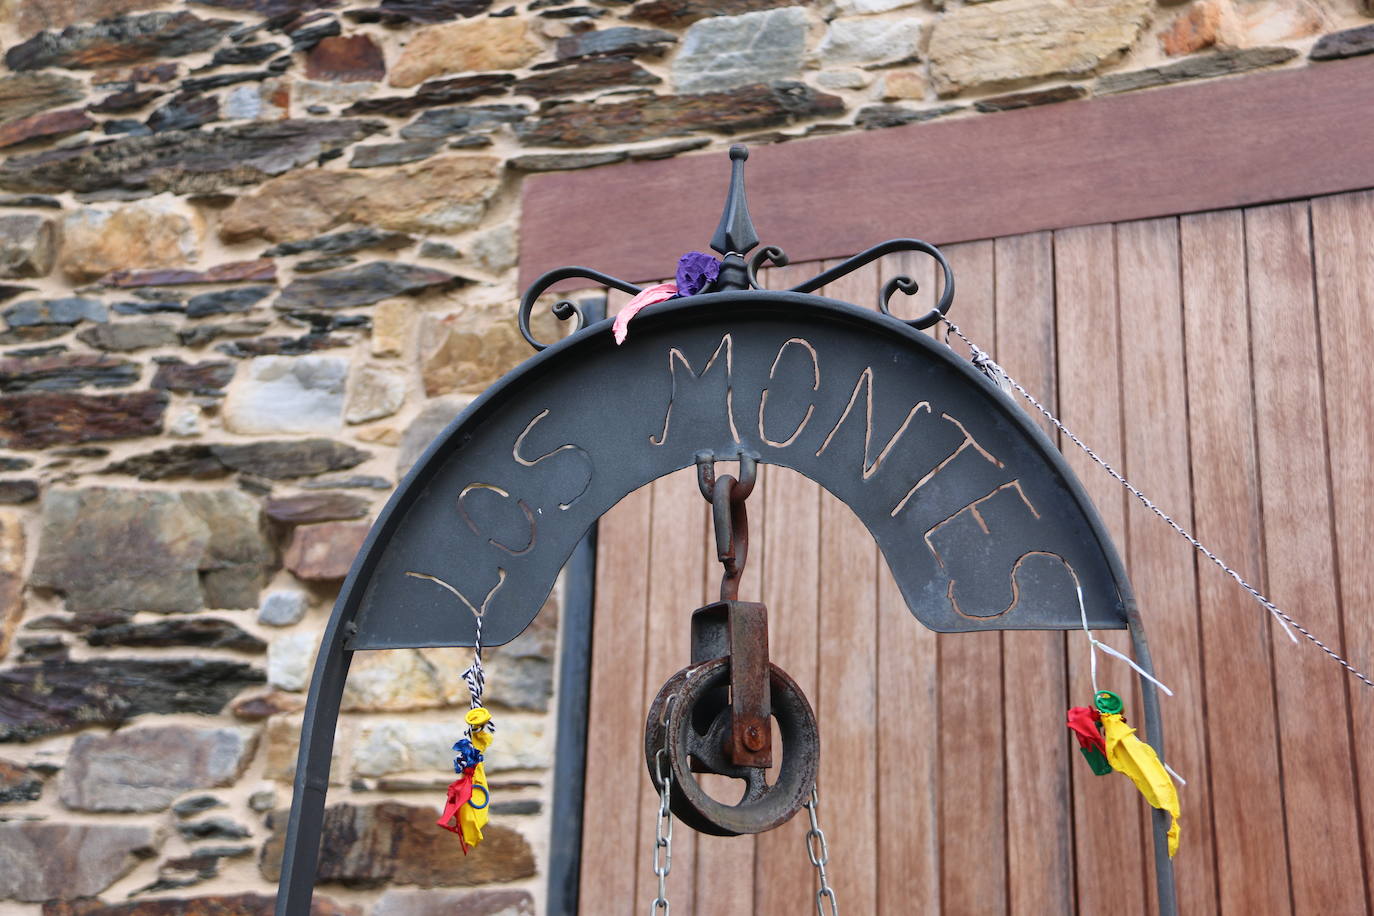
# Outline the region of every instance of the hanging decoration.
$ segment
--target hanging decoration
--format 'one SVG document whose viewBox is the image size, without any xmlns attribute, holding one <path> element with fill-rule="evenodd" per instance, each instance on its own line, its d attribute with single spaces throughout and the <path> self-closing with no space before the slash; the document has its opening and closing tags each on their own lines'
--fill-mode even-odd
<svg viewBox="0 0 1374 916">
<path fill-rule="evenodd" d="M 454 760 L 454 770 L 458 777 L 448 788 L 445 806 L 436 824 L 458 835 L 464 855 L 483 840 L 483 829 L 489 820 L 490 794 L 484 767 L 485 753 L 494 739 L 495 727 L 490 712 L 481 704 L 486 679 L 481 659 L 481 618 L 478 614 L 473 663 L 461 674 L 471 698 L 471 709 L 466 713 L 463 737 L 453 744 L 452 749 L 457 755 Z"/>
<path fill-rule="evenodd" d="M 695 250 L 684 255 L 679 259 L 674 282 L 649 286 L 633 297 L 617 314 L 613 324 L 613 335 L 618 346 L 627 339 L 629 321 L 645 307 L 672 299 L 692 296 L 708 290 L 719 276 L 721 262 L 710 255 Z"/>
</svg>

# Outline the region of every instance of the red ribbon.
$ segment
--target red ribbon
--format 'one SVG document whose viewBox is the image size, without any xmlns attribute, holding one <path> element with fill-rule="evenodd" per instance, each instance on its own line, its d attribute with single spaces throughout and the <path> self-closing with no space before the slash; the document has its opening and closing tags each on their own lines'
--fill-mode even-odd
<svg viewBox="0 0 1374 916">
<path fill-rule="evenodd" d="M 471 798 L 473 790 L 473 768 L 469 768 L 456 780 L 448 788 L 446 804 L 440 819 L 436 821 L 437 825 L 458 835 L 465 855 L 469 850 L 458 820 L 458 812 Z"/>
<path fill-rule="evenodd" d="M 1067 712 L 1067 726 L 1074 734 L 1081 748 L 1088 749 L 1095 749 L 1105 754 L 1106 750 L 1104 739 L 1096 726 L 1100 716 L 1097 710 L 1086 707 L 1072 707 Z"/>
</svg>

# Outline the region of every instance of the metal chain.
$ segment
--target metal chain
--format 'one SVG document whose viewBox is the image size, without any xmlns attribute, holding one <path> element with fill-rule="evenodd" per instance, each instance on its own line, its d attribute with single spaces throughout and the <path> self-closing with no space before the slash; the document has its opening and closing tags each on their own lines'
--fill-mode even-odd
<svg viewBox="0 0 1374 916">
<path fill-rule="evenodd" d="M 670 808 L 670 776 L 666 769 L 666 748 L 660 748 L 655 755 L 655 766 L 660 786 L 660 799 L 653 856 L 653 870 L 657 878 L 657 896 L 650 904 L 650 916 L 670 916 L 670 905 L 666 895 L 667 889 L 666 884 L 672 863 L 672 846 L 673 824 Z"/>
<path fill-rule="evenodd" d="M 829 884 L 826 869 L 829 859 L 829 850 L 825 835 L 820 826 L 817 813 L 818 799 L 818 791 L 814 786 L 809 799 L 805 804 L 808 814 L 810 825 L 805 837 L 808 856 L 817 873 L 818 881 L 818 889 L 815 896 L 816 913 L 821 916 L 838 916 L 839 910 L 836 894 Z"/>
<path fill-rule="evenodd" d="M 1233 579 L 1284 626 L 1286 631 L 1290 625 L 1368 687 L 1374 688 L 1374 681 L 1352 665 L 1271 601 L 1203 544 L 1192 534 L 1160 509 L 1138 489 L 1080 439 L 986 353 L 978 347 L 952 322 L 942 317 L 943 322 L 970 348 L 973 365 L 1005 389 L 1004 380 L 1025 398 L 1035 409 L 1146 507 L 1192 545 L 1198 551 Z"/>
</svg>

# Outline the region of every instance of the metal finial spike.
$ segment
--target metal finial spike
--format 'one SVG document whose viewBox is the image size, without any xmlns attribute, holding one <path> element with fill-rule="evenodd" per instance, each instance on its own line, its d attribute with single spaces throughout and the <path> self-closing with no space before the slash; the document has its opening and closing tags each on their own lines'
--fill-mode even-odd
<svg viewBox="0 0 1374 916">
<path fill-rule="evenodd" d="M 748 149 L 743 145 L 735 145 L 730 148 L 732 170 L 729 188 L 721 220 L 710 244 L 712 249 L 722 255 L 733 252 L 743 255 L 758 245 L 759 239 L 749 213 L 744 181 L 744 163 L 748 156 Z"/>
</svg>

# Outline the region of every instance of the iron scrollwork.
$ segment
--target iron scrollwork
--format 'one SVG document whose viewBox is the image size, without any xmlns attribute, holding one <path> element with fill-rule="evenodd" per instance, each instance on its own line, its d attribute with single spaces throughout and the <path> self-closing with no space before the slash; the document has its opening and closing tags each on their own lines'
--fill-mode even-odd
<svg viewBox="0 0 1374 916">
<path fill-rule="evenodd" d="M 586 279 L 633 295 L 642 291 L 641 287 L 587 267 L 569 266 L 549 271 L 540 276 L 526 291 L 521 300 L 518 317 L 519 330 L 526 341 L 537 351 L 545 350 L 549 344 L 542 343 L 534 338 L 530 325 L 534 304 L 543 293 L 556 284 L 567 279 Z M 570 299 L 561 299 L 552 306 L 553 314 L 561 320 L 567 320 L 575 315 L 579 320 L 573 332 L 584 330 L 588 323 L 587 317 L 579 304 Z"/>
<path fill-rule="evenodd" d="M 790 260 L 782 247 L 765 246 L 746 262 L 745 257 L 759 242 L 749 211 L 744 185 L 743 165 L 749 154 L 743 145 L 731 147 L 732 174 L 722 219 L 710 244 L 722 257 L 719 277 L 704 292 L 719 292 L 745 289 L 762 289 L 756 276 L 764 266 L 786 266 Z M 937 306 L 918 318 L 904 321 L 891 313 L 890 300 L 898 292 L 914 296 L 920 285 L 910 276 L 900 275 L 884 282 L 878 305 L 882 314 L 918 329 L 926 329 L 940 321 L 948 313 L 955 291 L 953 271 L 943 253 L 934 245 L 915 238 L 898 238 L 876 245 L 790 289 L 799 293 L 810 293 L 888 254 L 906 251 L 918 251 L 932 256 L 943 272 L 943 289 Z M 536 340 L 529 329 L 534 302 L 555 283 L 572 278 L 586 279 L 633 295 L 642 292 L 641 287 L 586 267 L 574 266 L 552 270 L 539 277 L 521 298 L 518 322 L 522 337 L 538 351 L 548 346 Z M 577 315 L 577 332 L 588 324 L 580 305 L 566 298 L 553 304 L 553 312 L 561 321 Z"/>
</svg>

